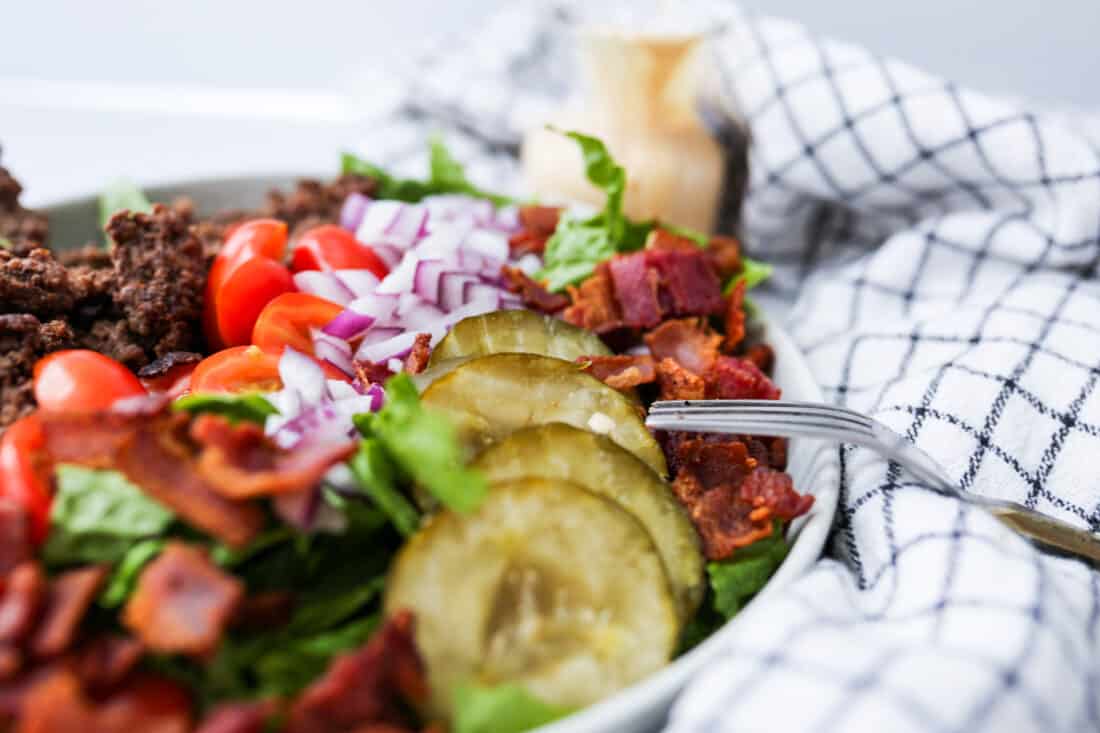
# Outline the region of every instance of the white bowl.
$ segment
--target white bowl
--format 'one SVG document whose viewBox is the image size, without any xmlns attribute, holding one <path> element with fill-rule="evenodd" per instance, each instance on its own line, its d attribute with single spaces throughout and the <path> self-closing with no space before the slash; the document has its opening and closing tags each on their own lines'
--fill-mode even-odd
<svg viewBox="0 0 1100 733">
<path fill-rule="evenodd" d="M 796 487 L 816 497 L 811 511 L 791 524 L 791 550 L 781 566 L 761 592 L 738 615 L 702 643 L 654 675 L 613 696 L 557 722 L 539 729 L 539 733 L 621 733 L 651 731 L 660 728 L 676 695 L 690 678 L 721 652 L 724 638 L 730 637 L 743 617 L 759 612 L 762 600 L 805 572 L 819 558 L 835 513 L 838 499 L 839 468 L 836 451 L 816 441 L 792 440 L 789 447 L 789 469 Z M 259 206 L 265 192 L 274 187 L 288 188 L 296 177 L 292 176 L 226 178 L 180 182 L 146 188 L 150 199 L 163 202 L 185 195 L 192 199 L 201 213 L 227 208 L 249 209 Z M 821 401 L 823 397 L 802 354 L 784 329 L 763 317 L 767 339 L 776 354 L 775 380 L 787 399 Z M 43 207 L 51 220 L 51 245 L 59 249 L 84 245 L 98 228 L 98 210 L 95 196 L 86 196 Z"/>
</svg>

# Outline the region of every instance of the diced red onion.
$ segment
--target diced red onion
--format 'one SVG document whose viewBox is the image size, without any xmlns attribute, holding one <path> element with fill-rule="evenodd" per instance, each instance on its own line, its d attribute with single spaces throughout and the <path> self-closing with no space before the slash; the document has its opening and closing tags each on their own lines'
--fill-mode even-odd
<svg viewBox="0 0 1100 733">
<path fill-rule="evenodd" d="M 387 244 L 403 249 L 407 249 L 426 233 L 426 227 L 428 212 L 426 208 L 419 206 L 396 201 L 375 201 L 368 207 L 356 234 L 358 240 L 368 245 Z"/>
<path fill-rule="evenodd" d="M 421 302 L 404 312 L 401 316 L 402 325 L 407 329 L 423 331 L 440 323 L 445 313 L 431 303 Z"/>
<path fill-rule="evenodd" d="M 369 345 L 374 344 L 391 339 L 400 334 L 405 329 L 395 326 L 374 326 L 363 337 L 361 345 Z M 356 358 L 361 358 L 357 351 Z"/>
<path fill-rule="evenodd" d="M 379 258 L 383 260 L 387 267 L 392 269 L 400 262 L 404 254 L 403 250 L 388 244 L 372 244 L 371 248 Z"/>
<path fill-rule="evenodd" d="M 365 339 L 355 354 L 356 359 L 379 363 L 384 363 L 392 359 L 403 359 L 410 351 L 417 335 L 415 331 L 406 331 L 391 338 L 369 344 Z"/>
<path fill-rule="evenodd" d="M 342 283 L 356 298 L 368 295 L 376 290 L 380 280 L 372 271 L 363 269 L 345 269 L 333 271 L 332 275 Z"/>
<path fill-rule="evenodd" d="M 480 279 L 476 276 L 458 272 L 446 272 L 440 278 L 440 295 L 438 303 L 443 310 L 450 311 L 469 302 L 465 299 L 466 286 L 472 283 L 479 283 Z"/>
<path fill-rule="evenodd" d="M 364 334 L 376 321 L 376 317 L 356 312 L 350 309 L 346 309 L 338 315 L 322 329 L 324 333 L 347 341 L 357 338 Z"/>
<path fill-rule="evenodd" d="M 403 371 L 404 366 L 403 359 L 394 357 L 388 360 L 387 363 L 387 367 L 391 372 L 396 373 Z"/>
<path fill-rule="evenodd" d="M 389 293 L 401 294 L 412 290 L 416 267 L 418 260 L 416 256 L 411 255 L 404 257 L 398 265 L 391 270 L 378 286 L 375 292 L 380 294 Z"/>
<path fill-rule="evenodd" d="M 502 262 L 506 261 L 509 256 L 509 247 L 507 238 L 499 233 L 481 229 L 473 232 L 466 238 L 465 245 L 467 249 L 477 252 L 487 258 Z"/>
<path fill-rule="evenodd" d="M 320 329 L 311 329 L 311 333 L 314 347 L 314 355 L 318 358 L 326 361 L 350 376 L 354 373 L 354 367 L 352 363 L 352 352 L 349 342 L 343 339 L 327 333 Z"/>
<path fill-rule="evenodd" d="M 385 395 L 384 388 L 380 385 L 375 383 L 370 385 L 367 391 L 367 395 L 371 398 L 371 411 L 376 411 L 380 410 L 384 403 Z"/>
<path fill-rule="evenodd" d="M 515 266 L 529 276 L 533 276 L 542 268 L 542 262 L 540 257 L 532 252 L 520 257 Z"/>
<path fill-rule="evenodd" d="M 380 293 L 376 293 L 356 299 L 349 304 L 348 309 L 357 313 L 373 317 L 377 321 L 387 321 L 393 317 L 401 297 L 401 293 Z"/>
<path fill-rule="evenodd" d="M 345 306 L 351 302 L 355 295 L 343 282 L 330 272 L 308 270 L 293 274 L 293 281 L 298 290 Z"/>
<path fill-rule="evenodd" d="M 320 365 L 313 359 L 287 346 L 280 358 L 278 365 L 278 372 L 284 388 L 296 391 L 306 405 L 318 403 L 325 397 L 326 393 L 325 375 Z"/>
<path fill-rule="evenodd" d="M 365 195 L 357 192 L 353 192 L 346 197 L 339 216 L 339 223 L 342 228 L 349 230 L 353 232 L 357 230 L 363 219 L 371 199 Z"/>
</svg>

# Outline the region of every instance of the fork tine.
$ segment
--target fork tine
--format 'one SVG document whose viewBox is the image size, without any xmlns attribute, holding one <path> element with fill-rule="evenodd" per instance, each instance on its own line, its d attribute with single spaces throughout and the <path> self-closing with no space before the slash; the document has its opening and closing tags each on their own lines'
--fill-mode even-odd
<svg viewBox="0 0 1100 733">
<path fill-rule="evenodd" d="M 877 441 L 871 432 L 849 426 L 841 427 L 820 422 L 798 422 L 787 419 L 780 421 L 760 421 L 737 418 L 722 418 L 694 416 L 683 419 L 658 414 L 647 419 L 646 424 L 650 429 L 693 432 L 712 432 L 737 435 L 755 435 L 797 438 L 801 437 L 830 439 L 841 442 L 865 445 L 874 445 Z"/>
<path fill-rule="evenodd" d="M 677 400 L 654 402 L 650 409 L 651 413 L 682 412 L 700 413 L 705 412 L 736 412 L 740 414 L 749 412 L 788 415 L 814 414 L 839 419 L 845 419 L 856 424 L 871 426 L 873 422 L 871 418 L 848 409 L 836 406 L 811 403 L 764 400 Z"/>
<path fill-rule="evenodd" d="M 666 402 L 655 403 L 648 414 L 656 416 L 672 415 L 676 416 L 707 417 L 715 416 L 735 418 L 742 420 L 762 418 L 787 420 L 792 419 L 812 419 L 847 428 L 869 431 L 873 429 L 873 421 L 869 418 L 827 406 L 806 405 L 768 401 L 716 401 Z"/>
<path fill-rule="evenodd" d="M 873 430 L 869 427 L 817 416 L 765 415 L 730 413 L 697 414 L 693 413 L 665 413 L 649 414 L 646 423 L 652 426 L 661 425 L 692 425 L 709 424 L 726 426 L 763 425 L 780 427 L 789 425 L 804 428 L 818 428 L 864 435 L 873 435 Z"/>
</svg>

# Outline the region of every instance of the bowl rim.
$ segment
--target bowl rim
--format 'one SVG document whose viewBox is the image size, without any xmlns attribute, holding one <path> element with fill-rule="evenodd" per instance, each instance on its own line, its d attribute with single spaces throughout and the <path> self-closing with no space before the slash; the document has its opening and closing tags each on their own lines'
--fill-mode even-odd
<svg viewBox="0 0 1100 733">
<path fill-rule="evenodd" d="M 562 719 L 538 728 L 537 733 L 619 733 L 643 725 L 647 730 L 655 727 L 654 715 L 665 716 L 671 704 L 692 676 L 720 655 L 727 641 L 736 633 L 738 623 L 761 612 L 762 600 L 791 583 L 814 565 L 821 555 L 837 509 L 839 494 L 839 459 L 835 451 L 825 451 L 824 458 L 817 462 L 818 473 L 832 479 L 814 483 L 815 504 L 810 514 L 795 521 L 790 531 L 794 538 L 786 558 L 761 591 L 735 616 L 691 650 L 656 672 L 606 699 L 588 706 Z M 216 197 L 219 191 L 248 188 L 258 193 L 305 178 L 317 178 L 319 173 L 279 173 L 242 174 L 163 180 L 150 179 L 147 186 L 137 183 L 151 198 L 167 201 L 177 197 L 199 194 Z M 765 312 L 757 314 L 768 336 L 768 341 L 793 377 L 792 384 L 779 384 L 782 388 L 797 391 L 799 400 L 824 401 L 824 396 L 810 369 L 805 357 L 787 330 Z M 97 194 L 62 196 L 39 203 L 35 209 L 49 216 L 62 210 L 89 207 L 96 211 Z"/>
</svg>

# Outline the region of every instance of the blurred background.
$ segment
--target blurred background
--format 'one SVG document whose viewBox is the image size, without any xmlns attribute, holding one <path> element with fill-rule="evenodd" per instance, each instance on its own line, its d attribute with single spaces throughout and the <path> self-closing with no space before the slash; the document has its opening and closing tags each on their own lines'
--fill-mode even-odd
<svg viewBox="0 0 1100 733">
<path fill-rule="evenodd" d="M 409 62 L 451 33 L 474 33 L 485 16 L 504 3 L 500 0 L 312 0 L 305 4 L 252 0 L 194 0 L 170 6 L 159 0 L 96 2 L 46 0 L 12 3 L 4 11 L 0 64 L 0 136 L 4 162 L 27 184 L 27 203 L 39 204 L 65 196 L 96 191 L 105 179 L 127 176 L 143 182 L 242 172 L 333 171 L 339 148 L 369 136 L 371 116 L 388 107 L 401 91 L 385 70 Z M 1100 108 L 1100 87 L 1094 76 L 1100 65 L 1100 2 L 1093 0 L 922 0 L 915 2 L 865 0 L 742 0 L 742 6 L 804 22 L 819 32 L 866 45 L 980 89 L 1038 100 L 1046 107 Z"/>
</svg>

